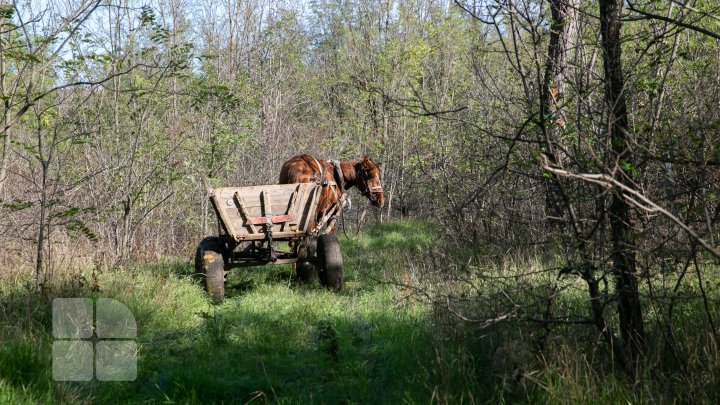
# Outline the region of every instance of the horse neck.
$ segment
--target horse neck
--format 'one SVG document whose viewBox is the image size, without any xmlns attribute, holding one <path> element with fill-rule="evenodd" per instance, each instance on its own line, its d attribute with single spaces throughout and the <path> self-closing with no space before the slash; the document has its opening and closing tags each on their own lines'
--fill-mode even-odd
<svg viewBox="0 0 720 405">
<path fill-rule="evenodd" d="M 345 190 L 347 190 L 354 186 L 357 186 L 357 181 L 358 177 L 357 173 L 355 169 L 356 165 L 361 162 L 358 159 L 353 161 L 344 161 L 340 163 L 345 184 Z"/>
</svg>

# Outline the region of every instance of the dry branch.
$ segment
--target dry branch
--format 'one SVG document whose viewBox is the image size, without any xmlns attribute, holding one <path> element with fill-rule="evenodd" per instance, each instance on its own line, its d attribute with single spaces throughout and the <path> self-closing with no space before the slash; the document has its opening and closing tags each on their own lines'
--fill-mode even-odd
<svg viewBox="0 0 720 405">
<path fill-rule="evenodd" d="M 558 176 L 577 179 L 599 185 L 605 188 L 610 189 L 614 187 L 618 188 L 625 199 L 634 206 L 649 213 L 659 213 L 672 221 L 684 230 L 696 241 L 715 257 L 720 259 L 720 252 L 713 246 L 698 235 L 692 228 L 670 212 L 651 200 L 640 192 L 631 188 L 612 177 L 606 174 L 578 173 L 573 173 L 563 169 L 552 167 L 549 163 L 546 157 L 543 156 L 543 169 Z"/>
</svg>

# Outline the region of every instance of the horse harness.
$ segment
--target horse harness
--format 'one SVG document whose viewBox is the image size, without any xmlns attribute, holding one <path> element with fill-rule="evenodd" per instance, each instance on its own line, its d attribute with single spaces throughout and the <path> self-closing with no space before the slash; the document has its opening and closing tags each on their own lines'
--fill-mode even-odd
<svg viewBox="0 0 720 405">
<path fill-rule="evenodd" d="M 335 221 L 337 216 L 345 206 L 349 204 L 349 200 L 344 192 L 344 178 L 339 160 L 327 160 L 333 166 L 334 172 L 333 178 L 337 174 L 340 184 L 335 181 L 328 181 L 326 178 L 326 170 L 325 166 L 312 156 L 307 155 L 314 161 L 318 168 L 311 178 L 311 181 L 323 187 L 330 187 L 334 195 L 336 203 L 325 212 L 321 219 L 317 223 L 315 232 L 319 234 L 326 228 L 331 228 Z M 337 189 L 339 185 L 340 195 L 338 195 Z"/>
<path fill-rule="evenodd" d="M 365 185 L 366 190 L 361 192 L 362 195 L 371 200 L 371 195 L 374 193 L 382 193 L 383 189 L 381 185 L 375 186 L 370 186 L 370 180 L 367 175 L 367 172 L 361 169 L 359 177 L 361 178 L 361 180 Z"/>
</svg>

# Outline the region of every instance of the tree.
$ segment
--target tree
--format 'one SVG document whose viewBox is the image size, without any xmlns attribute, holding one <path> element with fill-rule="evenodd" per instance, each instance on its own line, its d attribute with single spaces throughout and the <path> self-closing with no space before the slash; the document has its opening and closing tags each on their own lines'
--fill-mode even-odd
<svg viewBox="0 0 720 405">
<path fill-rule="evenodd" d="M 625 95 L 627 91 L 622 68 L 621 13 L 623 6 L 623 0 L 599 0 L 600 20 L 605 78 L 605 100 L 608 113 L 608 133 L 611 150 L 608 161 L 608 170 L 619 183 L 635 189 L 634 173 L 636 162 L 631 146 L 634 142 L 629 120 Z M 623 190 L 615 188 L 608 214 L 610 218 L 613 249 L 612 254 L 613 272 L 617 280 L 618 307 L 621 334 L 628 356 L 630 370 L 634 372 L 635 378 L 639 377 L 639 362 L 645 350 L 645 341 L 643 319 L 637 276 L 635 245 L 637 241 L 637 235 L 634 229 L 634 212 Z"/>
<path fill-rule="evenodd" d="M 86 22 L 100 6 L 101 0 L 84 0 L 67 10 L 57 10 L 49 6 L 49 10 L 65 13 L 52 19 L 48 25 L 37 30 L 37 26 L 44 24 L 48 19 L 44 17 L 44 12 L 34 10 L 33 6 L 13 1 L 11 5 L 3 3 L 0 10 L 0 97 L 3 101 L 2 150 L 0 157 L 0 199 L 7 180 L 7 170 L 9 150 L 12 134 L 11 129 L 39 101 L 61 89 L 76 86 L 96 85 L 108 81 L 109 77 L 100 78 L 95 80 L 83 80 L 53 83 L 44 88 L 39 89 L 37 85 L 38 80 L 53 70 L 53 65 L 63 54 L 68 44 L 78 36 Z M 42 35 L 35 35 L 34 32 L 42 32 Z"/>
</svg>

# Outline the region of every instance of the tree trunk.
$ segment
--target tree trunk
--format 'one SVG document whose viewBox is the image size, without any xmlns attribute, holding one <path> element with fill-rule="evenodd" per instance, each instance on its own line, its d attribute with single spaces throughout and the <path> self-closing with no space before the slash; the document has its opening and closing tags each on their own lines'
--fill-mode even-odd
<svg viewBox="0 0 720 405">
<path fill-rule="evenodd" d="M 578 0 L 550 0 L 551 20 L 548 51 L 541 91 L 541 109 L 540 113 L 545 146 L 545 154 L 553 164 L 562 166 L 559 148 L 561 142 L 557 135 L 557 127 L 565 127 L 566 118 L 563 106 L 567 85 L 571 78 L 568 67 L 571 52 L 576 46 L 578 32 L 577 28 Z M 546 180 L 546 211 L 550 225 L 561 225 L 558 221 L 563 215 L 560 178 L 554 177 Z"/>
<path fill-rule="evenodd" d="M 39 225 L 37 239 L 36 259 L 35 278 L 36 290 L 42 293 L 45 285 L 44 275 L 43 271 L 44 265 L 46 231 L 47 203 L 47 181 L 48 165 L 46 161 L 41 160 L 42 178 L 42 186 L 40 198 L 40 202 Z"/>
<path fill-rule="evenodd" d="M 3 192 L 7 177 L 8 153 L 9 148 L 10 144 L 10 136 L 8 127 L 9 115 L 9 102 L 6 101 L 4 107 L 3 122 L 2 143 L 2 153 L 0 153 L 0 200 L 2 200 Z"/>
<path fill-rule="evenodd" d="M 0 200 L 2 200 L 4 188 L 6 183 L 7 176 L 8 156 L 8 151 L 10 144 L 9 124 L 10 118 L 10 109 L 12 97 L 8 94 L 6 82 L 7 80 L 7 61 L 5 55 L 6 50 L 4 44 L 6 40 L 4 33 L 0 33 L 0 95 L 3 101 L 3 129 L 0 135 L 2 138 L 2 150 L 0 154 Z"/>
<path fill-rule="evenodd" d="M 6 87 L 7 69 L 5 56 L 0 55 L 0 95 L 4 101 L 3 102 L 3 128 L 1 136 L 2 136 L 2 151 L 0 154 L 0 200 L 2 200 L 3 192 L 7 177 L 8 151 L 10 144 L 9 124 L 10 116 L 11 97 L 7 96 Z M 4 52 L 3 44 L 4 38 L 0 38 L 0 52 Z"/>
<path fill-rule="evenodd" d="M 617 281 L 618 306 L 620 322 L 620 331 L 628 362 L 629 371 L 637 377 L 641 358 L 645 350 L 644 329 L 637 277 L 635 247 L 636 233 L 633 227 L 634 212 L 620 190 L 615 190 L 609 210 L 609 216 L 612 234 L 612 249 L 613 271 Z M 609 110 L 608 127 L 611 145 L 611 169 L 617 180 L 633 188 L 632 173 L 624 172 L 634 164 L 633 153 L 629 147 L 631 140 L 631 129 L 629 125 L 625 96 L 621 57 L 621 12 L 624 0 L 600 0 L 600 17 L 606 87 L 605 100 Z"/>
</svg>

